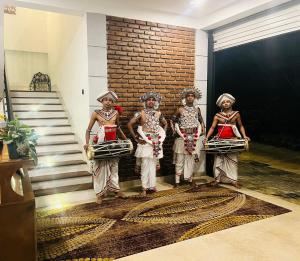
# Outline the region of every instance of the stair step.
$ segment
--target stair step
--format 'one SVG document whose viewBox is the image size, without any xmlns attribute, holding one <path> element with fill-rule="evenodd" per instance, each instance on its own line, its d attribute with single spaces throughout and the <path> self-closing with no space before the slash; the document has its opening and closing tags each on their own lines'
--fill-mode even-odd
<svg viewBox="0 0 300 261">
<path fill-rule="evenodd" d="M 51 91 L 53 92 L 45 92 L 29 91 L 22 91 L 12 90 L 10 91 L 11 97 L 57 97 L 57 92 Z"/>
<path fill-rule="evenodd" d="M 21 119 L 22 123 L 23 123 L 30 126 L 53 126 L 64 125 L 68 125 L 69 127 L 69 122 L 67 118 L 63 119 L 55 119 L 51 118 L 53 119 Z"/>
<path fill-rule="evenodd" d="M 74 154 L 55 155 L 41 156 L 38 157 L 38 166 L 51 166 L 54 164 L 61 162 L 63 162 L 75 160 L 83 160 L 83 156 L 81 152 L 80 153 Z"/>
<path fill-rule="evenodd" d="M 61 145 L 74 144 L 78 144 L 78 142 L 74 141 L 59 141 L 55 142 L 40 142 L 37 144 L 37 148 L 39 146 L 46 146 L 50 145 L 48 146 L 57 145 Z"/>
<path fill-rule="evenodd" d="M 67 141 L 65 142 L 70 141 L 75 141 L 75 136 L 74 134 L 68 135 L 59 135 L 45 136 L 41 136 L 39 137 L 37 142 L 38 144 L 42 144 L 46 142 L 57 142 L 64 141 L 62 142 Z"/>
<path fill-rule="evenodd" d="M 51 134 L 55 135 L 57 133 L 63 133 L 63 132 L 67 133 L 71 133 L 72 131 L 71 127 L 69 126 L 67 127 L 36 127 L 34 128 L 35 132 L 39 135 L 46 135 Z"/>
<path fill-rule="evenodd" d="M 14 111 L 14 112 L 20 120 L 21 119 L 39 119 L 56 118 L 54 119 L 61 118 L 66 118 L 66 113 L 63 111 L 45 111 L 47 112 L 41 111 L 28 111 L 22 112 Z"/>
<path fill-rule="evenodd" d="M 11 98 L 12 104 L 61 104 L 61 103 L 58 97 L 53 97 L 49 98 L 45 97 L 44 98 L 38 97 L 34 98 L 30 97 L 23 98 L 20 97 L 16 98 Z"/>
<path fill-rule="evenodd" d="M 66 127 L 71 127 L 71 125 L 69 124 L 53 124 L 55 125 L 49 124 L 40 124 L 36 123 L 38 124 L 26 124 L 30 127 L 35 128 L 54 128 L 59 127 L 57 128 Z"/>
<path fill-rule="evenodd" d="M 89 190 L 84 190 L 68 192 L 64 193 L 53 194 L 43 196 L 39 196 L 35 198 L 36 204 L 36 208 L 48 207 L 51 208 L 57 208 L 62 206 L 78 204 L 86 203 L 95 201 L 96 195 L 95 197 L 95 193 L 93 189 L 87 189 Z"/>
<path fill-rule="evenodd" d="M 39 165 L 29 169 L 29 170 L 36 169 L 49 168 L 47 169 L 52 168 L 53 168 L 61 166 L 68 166 L 77 165 L 86 164 L 86 162 L 82 160 L 68 160 L 70 161 L 55 162 L 52 164 L 50 165 L 52 166 L 46 165 Z"/>
<path fill-rule="evenodd" d="M 79 147 L 79 144 L 65 144 L 61 145 L 55 145 L 37 146 L 36 148 L 38 155 L 39 153 L 52 152 L 61 152 L 73 150 L 80 150 L 82 149 L 80 145 Z"/>
<path fill-rule="evenodd" d="M 37 175 L 30 177 L 32 184 L 35 182 L 39 182 L 46 181 L 63 179 L 70 178 L 74 178 L 86 176 L 91 176 L 91 174 L 87 171 L 76 171 L 72 172 L 62 172 L 54 174 L 49 174 Z"/>
<path fill-rule="evenodd" d="M 32 186 L 35 196 L 39 196 L 66 192 L 73 191 L 85 190 L 93 188 L 92 180 L 92 176 L 84 176 L 86 177 L 69 178 L 57 180 L 45 181 L 32 183 Z"/>
<path fill-rule="evenodd" d="M 22 121 L 23 120 L 50 120 L 65 119 L 69 119 L 65 116 L 54 116 L 50 117 L 27 117 L 23 118 L 25 117 L 18 117 L 18 119 Z"/>
<path fill-rule="evenodd" d="M 37 153 L 38 155 L 38 157 L 46 156 L 57 155 L 75 154 L 82 153 L 80 150 L 66 150 L 64 151 L 53 151 L 41 152 Z"/>
<path fill-rule="evenodd" d="M 28 109 L 30 110 L 22 109 L 13 109 L 14 112 L 23 112 L 21 113 L 28 112 L 34 113 L 47 112 L 63 112 L 65 111 L 60 109 L 46 110 L 48 109 L 44 110 L 34 110 Z"/>
<path fill-rule="evenodd" d="M 74 133 L 72 132 L 54 132 L 52 133 L 46 133 L 39 135 L 42 136 L 54 136 L 69 135 L 74 135 Z"/>
<path fill-rule="evenodd" d="M 49 168 L 36 168 L 32 169 L 29 171 L 29 175 L 32 180 L 37 179 L 41 180 L 44 177 L 50 176 L 54 176 L 58 175 L 58 177 L 64 173 L 84 172 L 87 172 L 89 169 L 88 164 L 87 166 L 86 162 L 81 161 L 81 163 L 79 164 L 60 166 L 53 167 Z"/>
<path fill-rule="evenodd" d="M 28 104 L 24 105 L 13 104 L 12 107 L 13 107 L 13 111 L 17 112 L 18 111 L 41 111 L 45 110 L 54 111 L 58 111 L 62 110 L 63 112 L 63 106 L 61 105 L 47 105 L 43 104 L 33 105 Z"/>
</svg>

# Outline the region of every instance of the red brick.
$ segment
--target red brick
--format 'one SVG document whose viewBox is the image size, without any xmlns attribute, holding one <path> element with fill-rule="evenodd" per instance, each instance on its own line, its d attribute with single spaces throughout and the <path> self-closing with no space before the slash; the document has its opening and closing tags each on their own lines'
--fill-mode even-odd
<svg viewBox="0 0 300 261">
<path fill-rule="evenodd" d="M 129 41 L 128 46 L 133 47 L 140 47 L 140 43 L 138 43 L 132 42 L 134 43 L 130 42 Z"/>
<path fill-rule="evenodd" d="M 146 21 L 144 21 L 136 20 L 136 24 L 142 25 L 146 25 Z"/>
<path fill-rule="evenodd" d="M 131 28 L 138 29 L 139 27 L 139 25 L 135 24 L 129 24 L 128 27 Z"/>
<path fill-rule="evenodd" d="M 125 36 L 128 34 L 126 32 L 116 31 L 114 34 L 117 36 Z"/>
<path fill-rule="evenodd" d="M 130 65 L 134 65 L 132 66 L 136 65 L 139 65 L 139 62 L 134 61 L 130 61 L 129 64 Z"/>
<path fill-rule="evenodd" d="M 160 32 L 162 30 L 159 28 L 155 27 L 151 27 L 151 30 L 154 31 Z"/>
<path fill-rule="evenodd" d="M 133 39 L 133 42 L 139 43 L 143 43 L 145 41 L 142 39 Z"/>
<path fill-rule="evenodd" d="M 131 38 L 137 38 L 138 36 L 138 34 L 134 33 L 128 33 L 127 36 Z"/>
<path fill-rule="evenodd" d="M 149 39 L 150 36 L 148 35 L 143 34 L 139 34 L 139 38 L 142 39 Z"/>
<path fill-rule="evenodd" d="M 157 43 L 153 40 L 145 40 L 145 43 L 148 44 L 153 45 Z"/>
<path fill-rule="evenodd" d="M 138 27 L 142 30 L 150 30 L 150 26 L 141 25 Z"/>
</svg>

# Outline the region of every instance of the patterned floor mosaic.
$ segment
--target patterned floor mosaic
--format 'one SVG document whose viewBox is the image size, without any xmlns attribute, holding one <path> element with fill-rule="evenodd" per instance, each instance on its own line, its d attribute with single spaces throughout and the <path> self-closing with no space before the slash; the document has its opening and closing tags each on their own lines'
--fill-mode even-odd
<svg viewBox="0 0 300 261">
<path fill-rule="evenodd" d="M 124 199 L 105 200 L 101 206 L 94 203 L 84 204 L 59 210 L 39 211 L 37 215 L 39 260 L 71 260 L 75 258 L 86 260 L 110 260 L 134 254 L 166 245 L 211 233 L 225 229 L 289 212 L 289 210 L 222 187 L 211 187 L 204 185 L 197 188 L 184 187 L 163 191 L 143 197 L 135 196 Z"/>
</svg>

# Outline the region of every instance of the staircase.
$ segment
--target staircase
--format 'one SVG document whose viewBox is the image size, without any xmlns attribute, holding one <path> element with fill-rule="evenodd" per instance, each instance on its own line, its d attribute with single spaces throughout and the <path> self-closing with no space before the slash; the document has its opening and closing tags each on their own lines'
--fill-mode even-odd
<svg viewBox="0 0 300 261">
<path fill-rule="evenodd" d="M 38 160 L 38 165 L 29 171 L 29 174 L 36 199 L 37 207 L 50 206 L 54 203 L 54 199 L 61 198 L 63 202 L 57 202 L 54 204 L 70 203 L 75 202 L 80 199 L 90 199 L 94 198 L 94 194 L 92 190 L 92 176 L 88 171 L 88 167 L 85 161 L 80 147 L 72 130 L 67 116 L 56 92 L 11 91 L 11 99 L 13 112 L 24 124 L 28 125 L 36 131 L 39 136 L 37 148 Z"/>
</svg>

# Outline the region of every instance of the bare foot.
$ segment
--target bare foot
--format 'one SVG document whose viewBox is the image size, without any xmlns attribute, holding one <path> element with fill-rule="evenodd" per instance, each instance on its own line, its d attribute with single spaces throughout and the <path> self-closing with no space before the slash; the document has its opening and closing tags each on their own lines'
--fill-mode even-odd
<svg viewBox="0 0 300 261">
<path fill-rule="evenodd" d="M 219 182 L 215 180 L 213 181 L 208 183 L 207 185 L 211 186 L 215 186 L 218 185 Z"/>
<path fill-rule="evenodd" d="M 196 188 L 197 186 L 196 182 L 194 181 L 190 181 L 189 184 L 191 187 Z"/>
<path fill-rule="evenodd" d="M 97 204 L 101 204 L 103 199 L 102 196 L 97 196 L 96 198 L 96 202 Z"/>
<path fill-rule="evenodd" d="M 118 198 L 125 199 L 128 197 L 122 192 L 120 191 L 116 193 L 116 197 Z"/>
<path fill-rule="evenodd" d="M 138 195 L 145 197 L 146 195 L 146 190 L 142 190 L 142 192 Z"/>
<path fill-rule="evenodd" d="M 240 183 L 236 182 L 233 182 L 232 185 L 238 189 L 240 189 L 242 187 Z"/>
</svg>

